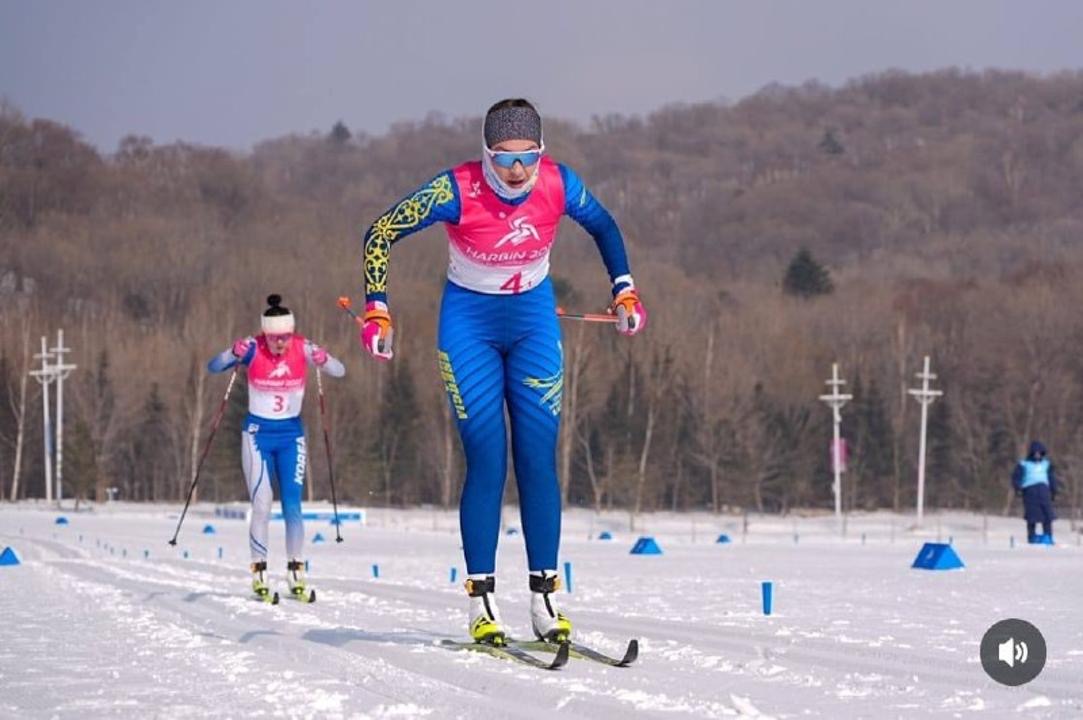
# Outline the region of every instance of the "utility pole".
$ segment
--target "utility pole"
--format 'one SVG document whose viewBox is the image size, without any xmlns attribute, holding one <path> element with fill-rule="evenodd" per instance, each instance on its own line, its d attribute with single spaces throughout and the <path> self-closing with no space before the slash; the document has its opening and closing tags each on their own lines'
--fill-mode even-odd
<svg viewBox="0 0 1083 720">
<path fill-rule="evenodd" d="M 73 364 L 64 364 L 63 357 L 65 353 L 71 352 L 70 348 L 64 347 L 63 334 L 63 329 L 58 329 L 57 334 L 57 346 L 51 349 L 56 358 L 56 363 L 53 368 L 57 384 L 56 458 L 56 497 L 58 505 L 62 499 L 63 453 L 63 381 L 77 366 Z"/>
<path fill-rule="evenodd" d="M 825 402 L 833 411 L 833 430 L 832 461 L 834 476 L 834 484 L 835 514 L 841 528 L 842 519 L 841 502 L 841 485 L 842 459 L 840 426 L 841 422 L 841 408 L 851 399 L 853 395 L 841 393 L 841 388 L 846 382 L 839 377 L 838 363 L 832 363 L 832 377 L 825 382 L 831 389 L 831 393 L 818 396 L 820 400 Z"/>
<path fill-rule="evenodd" d="M 922 405 L 919 450 L 917 502 L 917 511 L 916 526 L 921 528 L 923 520 L 927 430 L 928 406 L 943 394 L 942 391 L 929 389 L 929 382 L 938 376 L 930 372 L 930 358 L 926 354 L 924 358 L 923 371 L 914 375 L 922 381 L 922 388 L 909 389 L 908 393 L 916 398 Z"/>
<path fill-rule="evenodd" d="M 29 372 L 42 386 L 43 398 L 44 454 L 45 484 L 46 502 L 52 502 L 52 458 L 50 417 L 49 384 L 56 378 L 53 368 L 49 366 L 48 360 L 52 357 L 52 353 L 48 352 L 46 336 L 41 336 L 41 353 L 33 355 L 35 359 L 40 359 L 42 363 L 41 369 Z"/>
</svg>

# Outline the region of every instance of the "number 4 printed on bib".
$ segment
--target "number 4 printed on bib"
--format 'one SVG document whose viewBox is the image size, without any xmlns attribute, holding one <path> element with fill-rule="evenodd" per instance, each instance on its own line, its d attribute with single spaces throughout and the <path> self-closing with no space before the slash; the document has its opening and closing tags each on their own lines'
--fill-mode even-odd
<svg viewBox="0 0 1083 720">
<path fill-rule="evenodd" d="M 500 286 L 501 290 L 509 291 L 512 293 L 517 294 L 521 292 L 522 272 L 518 272 L 509 278 L 505 283 Z"/>
</svg>

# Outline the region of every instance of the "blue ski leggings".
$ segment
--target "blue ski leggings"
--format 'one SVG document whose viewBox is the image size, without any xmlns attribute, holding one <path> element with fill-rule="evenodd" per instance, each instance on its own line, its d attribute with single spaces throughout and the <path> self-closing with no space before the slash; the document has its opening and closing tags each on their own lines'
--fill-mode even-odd
<svg viewBox="0 0 1083 720">
<path fill-rule="evenodd" d="M 465 453 L 466 476 L 460 503 L 460 525 L 468 574 L 490 574 L 494 572 L 507 463 L 505 404 L 511 427 L 512 454 L 519 495 L 522 526 L 530 571 L 556 570 L 560 535 L 561 501 L 556 469 L 556 451 L 563 386 L 562 346 L 551 282 L 547 279 L 530 291 L 513 295 L 493 295 L 474 292 L 447 282 L 442 300 L 438 336 L 438 362 Z"/>
<path fill-rule="evenodd" d="M 301 503 L 307 456 L 304 429 L 299 417 L 282 420 L 269 420 L 248 414 L 245 424 L 246 430 L 242 434 L 242 463 L 252 503 L 249 540 L 252 562 L 266 560 L 268 555 L 268 530 L 273 498 L 273 487 L 277 484 L 286 528 L 287 559 L 301 559 L 304 537 Z"/>
</svg>

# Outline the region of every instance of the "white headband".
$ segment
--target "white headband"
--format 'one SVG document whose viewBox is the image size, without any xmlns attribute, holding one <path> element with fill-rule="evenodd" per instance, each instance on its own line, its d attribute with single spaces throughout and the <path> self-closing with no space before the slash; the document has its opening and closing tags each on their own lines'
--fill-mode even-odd
<svg viewBox="0 0 1083 720">
<path fill-rule="evenodd" d="M 295 328 L 295 320 L 293 314 L 284 314 L 286 315 L 267 316 L 265 315 L 261 316 L 261 328 L 264 333 L 274 335 L 292 333 Z"/>
</svg>

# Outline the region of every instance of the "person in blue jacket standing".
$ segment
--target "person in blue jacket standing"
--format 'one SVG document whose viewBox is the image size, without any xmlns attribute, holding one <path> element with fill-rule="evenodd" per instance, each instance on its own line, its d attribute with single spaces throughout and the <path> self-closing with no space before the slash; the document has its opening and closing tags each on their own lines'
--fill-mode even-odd
<svg viewBox="0 0 1083 720">
<path fill-rule="evenodd" d="M 1022 497 L 1024 505 L 1024 517 L 1027 524 L 1028 543 L 1052 544 L 1053 540 L 1052 524 L 1055 517 L 1053 506 L 1058 488 L 1054 467 L 1047 456 L 1047 450 L 1041 442 L 1032 441 L 1027 456 L 1017 464 L 1012 477 L 1012 482 L 1017 494 Z M 1036 527 L 1039 522 L 1042 526 L 1042 535 L 1036 534 Z"/>
</svg>

